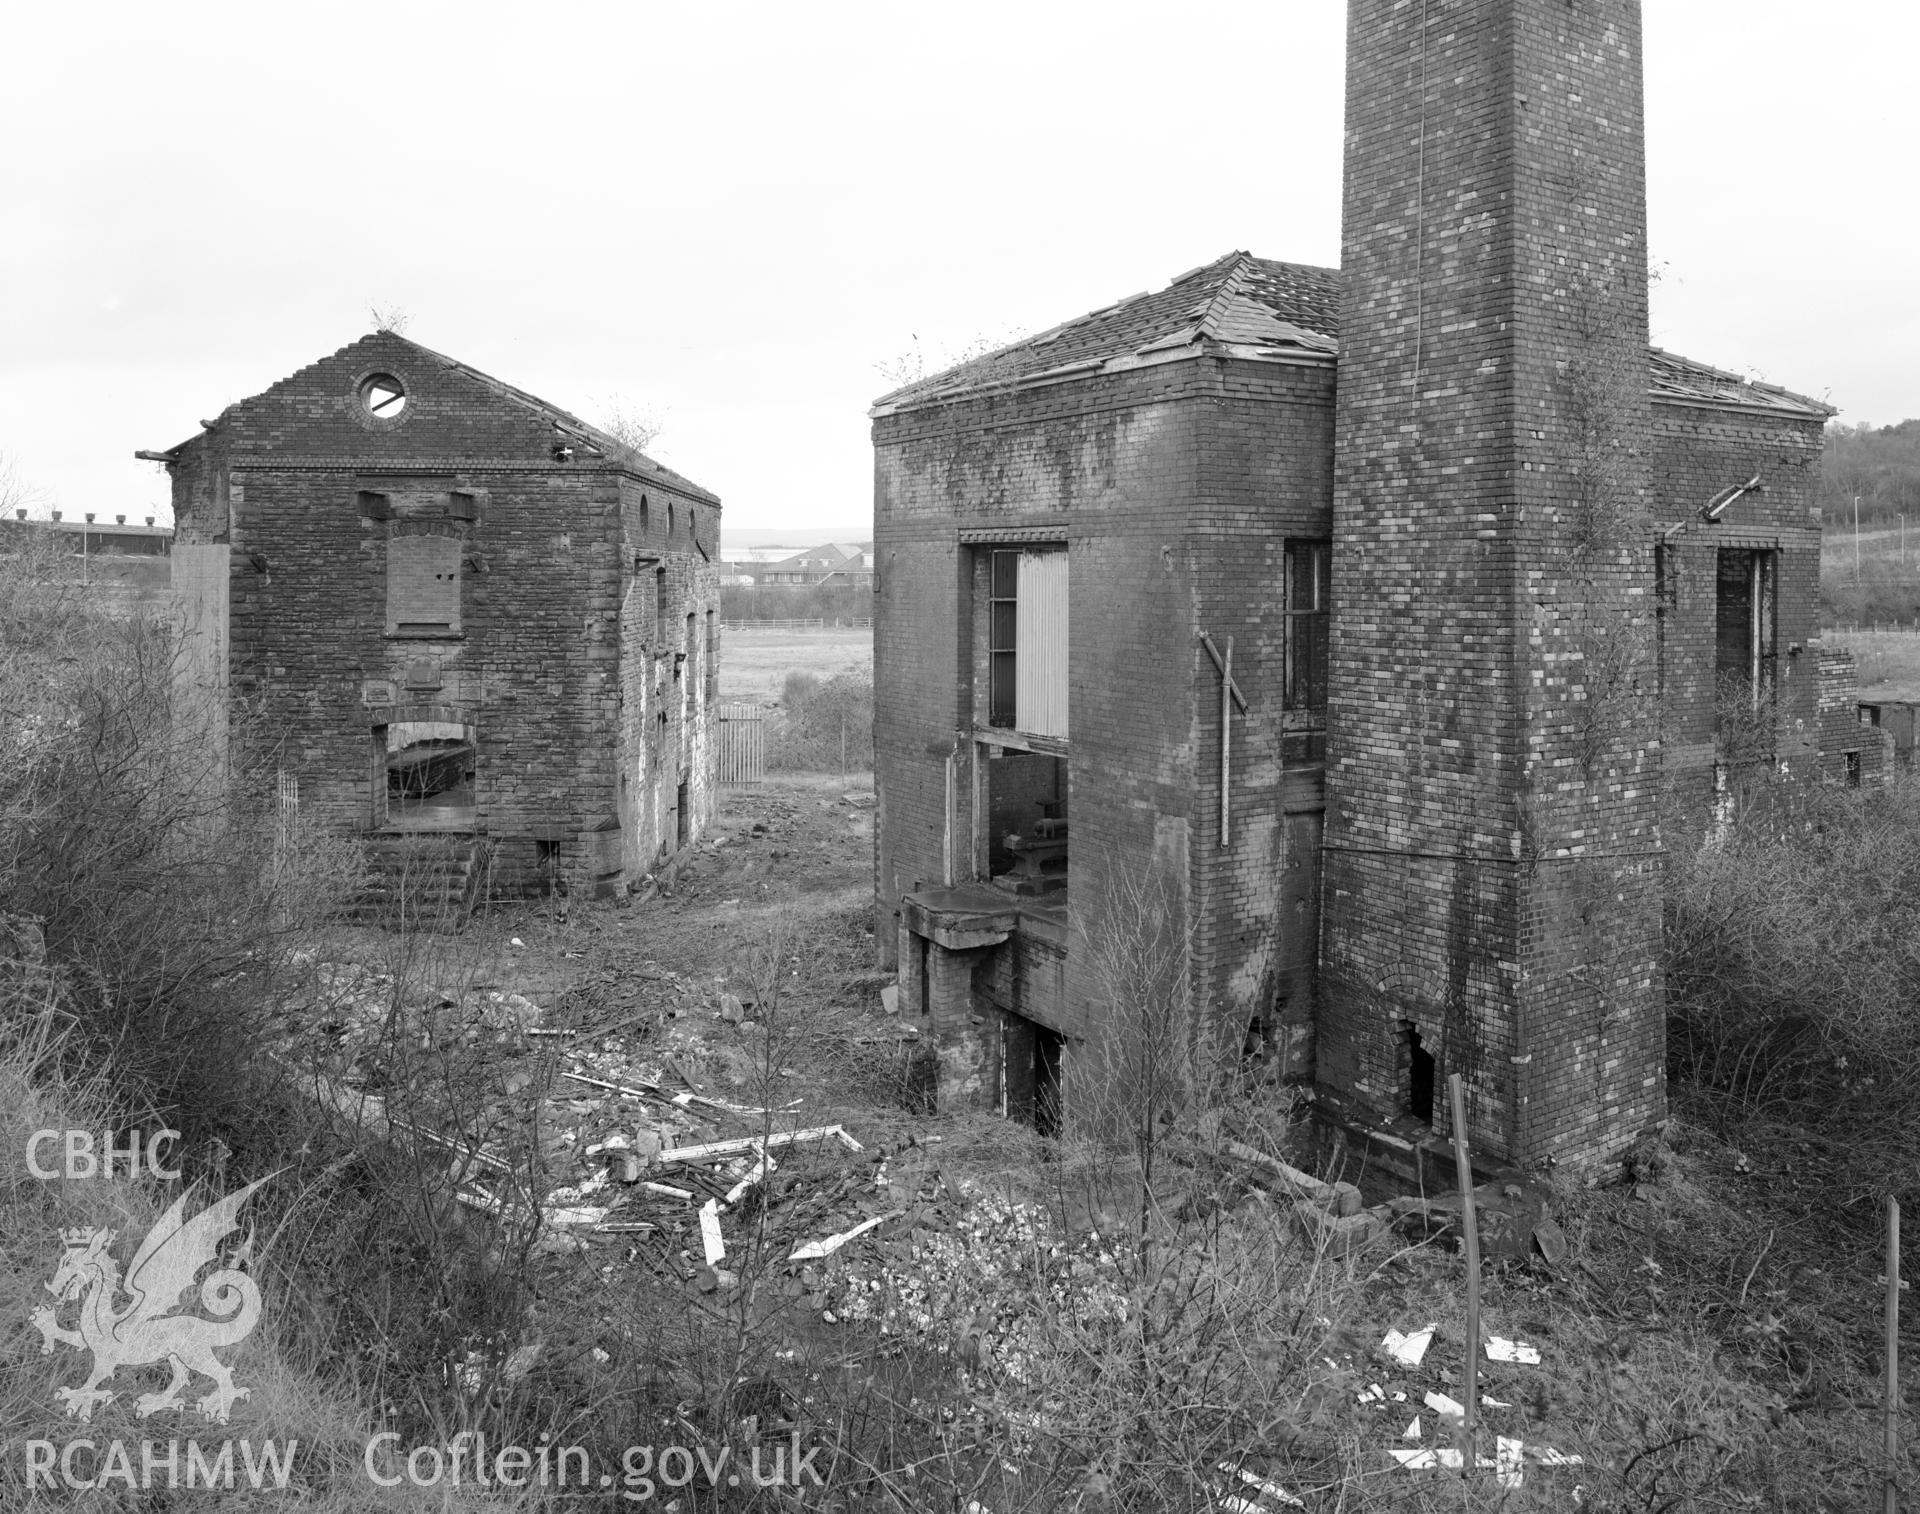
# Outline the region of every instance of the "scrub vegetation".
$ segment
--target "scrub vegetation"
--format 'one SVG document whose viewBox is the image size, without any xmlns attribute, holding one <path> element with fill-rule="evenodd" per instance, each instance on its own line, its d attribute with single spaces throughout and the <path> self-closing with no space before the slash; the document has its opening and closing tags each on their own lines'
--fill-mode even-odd
<svg viewBox="0 0 1920 1514">
<path fill-rule="evenodd" d="M 916 1035 L 883 1009 L 868 910 L 872 823 L 863 773 L 838 774 L 839 679 L 789 681 L 796 724 L 827 712 L 815 768 L 728 795 L 718 831 L 646 902 L 495 907 L 448 934 L 342 923 L 336 907 L 357 888 L 354 854 L 279 810 L 270 770 L 225 772 L 177 674 L 170 628 L 118 613 L 17 542 L 0 585 L 0 1406 L 0 1507 L 26 1504 L 26 1442 L 293 1443 L 287 1485 L 315 1510 L 621 1508 L 1031 1511 L 1581 1509 L 1856 1510 L 1879 1498 L 1880 1204 L 1913 1196 L 1920 798 L 1909 786 L 1818 794 L 1780 835 L 1736 833 L 1675 862 L 1667 947 L 1674 1119 L 1631 1155 L 1625 1184 L 1590 1190 L 1543 1174 L 1568 1251 L 1490 1270 L 1486 1330 L 1539 1347 L 1540 1364 L 1482 1362 L 1483 1456 L 1518 1441 L 1523 1482 L 1405 1468 L 1390 1451 L 1456 1448 L 1459 1431 L 1426 1398 L 1465 1393 L 1462 1261 L 1444 1238 L 1396 1228 L 1337 1245 L 1243 1149 L 1301 1160 L 1299 1096 L 1191 1030 L 1180 930 L 1145 879 L 1112 882 L 1112 927 L 1089 942 L 1110 988 L 1113 1105 L 1051 1140 L 989 1114 L 917 1114 Z M 165 1367 L 125 1368 L 88 1426 L 69 1418 L 56 1390 L 80 1381 L 81 1357 L 30 1326 L 72 1230 L 111 1229 L 122 1263 L 179 1192 L 149 1171 L 41 1179 L 24 1161 L 34 1131 L 92 1131 L 98 1149 L 179 1131 L 167 1149 L 202 1204 L 263 1177 L 230 1256 L 267 1301 L 259 1327 L 226 1355 L 246 1396 L 225 1425 L 172 1410 L 141 1419 L 133 1399 L 165 1385 Z M 726 1259 L 704 1267 L 696 1231 L 569 1233 L 550 1218 L 608 1128 L 634 1133 L 641 1105 L 565 1078 L 578 1065 L 694 1091 L 745 1137 L 839 1122 L 863 1147 L 790 1146 L 775 1173 L 725 1213 Z M 585 1499 L 470 1480 L 479 1447 L 576 1446 L 615 1482 Z M 825 1485 L 783 1489 L 635 1471 L 627 1449 L 673 1445 L 807 1461 Z M 147 1489 L 110 1478 L 37 1496 L 74 1509 L 280 1508 L 285 1491 Z M 413 1448 L 445 1471 L 461 1446 L 467 1480 L 387 1487 Z M 857 1214 L 881 1221 L 829 1256 L 794 1262 L 794 1241 L 840 1231 Z M 1386 1332 L 1435 1326 L 1417 1366 L 1382 1349 Z M 506 1200 L 487 1214 L 455 1199 L 481 1170 Z"/>
</svg>

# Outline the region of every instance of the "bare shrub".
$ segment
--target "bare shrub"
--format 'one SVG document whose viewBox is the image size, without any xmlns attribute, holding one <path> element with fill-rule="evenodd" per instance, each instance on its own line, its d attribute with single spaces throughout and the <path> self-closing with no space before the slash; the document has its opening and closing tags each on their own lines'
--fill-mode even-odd
<svg viewBox="0 0 1920 1514">
<path fill-rule="evenodd" d="M 768 765 L 773 770 L 852 773 L 870 771 L 873 765 L 872 733 L 874 713 L 874 691 L 870 672 L 843 673 L 824 679 L 805 672 L 789 672 L 783 687 L 780 710 L 772 724 L 768 742 Z"/>
<path fill-rule="evenodd" d="M 355 887 L 358 851 L 282 814 L 274 798 L 272 768 L 259 757 L 230 765 L 210 708 L 181 682 L 181 638 L 165 618 L 112 614 L 75 581 L 71 567 L 29 550 L 10 558 L 0 596 L 0 729 L 0 869 L 13 910 L 39 920 L 50 959 L 68 973 L 83 1046 L 111 1055 L 116 1071 L 161 1104 L 184 1098 L 189 1084 L 219 1104 L 236 1095 L 227 1054 L 250 1047 L 256 1038 L 242 1020 L 265 1013 L 301 935 Z"/>
<path fill-rule="evenodd" d="M 1903 775 L 1878 789 L 1819 788 L 1777 826 L 1740 825 L 1713 844 L 1675 857 L 1669 891 L 1666 951 L 1671 1060 L 1675 1074 L 1755 1103 L 1853 1091 L 1871 1084 L 1881 1099 L 1906 1102 L 1920 1066 L 1920 783 Z"/>
</svg>

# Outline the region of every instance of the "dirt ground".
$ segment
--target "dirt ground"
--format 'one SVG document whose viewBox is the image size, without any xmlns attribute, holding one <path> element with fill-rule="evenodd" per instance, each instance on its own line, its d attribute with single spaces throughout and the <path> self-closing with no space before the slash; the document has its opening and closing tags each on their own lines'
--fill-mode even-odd
<svg viewBox="0 0 1920 1514">
<path fill-rule="evenodd" d="M 730 628 L 724 632 L 721 671 L 721 697 L 731 701 L 757 701 L 778 697 L 787 674 L 802 670 L 824 678 L 846 673 L 872 670 L 872 632 L 867 629 L 823 629 L 804 632 Z"/>
</svg>

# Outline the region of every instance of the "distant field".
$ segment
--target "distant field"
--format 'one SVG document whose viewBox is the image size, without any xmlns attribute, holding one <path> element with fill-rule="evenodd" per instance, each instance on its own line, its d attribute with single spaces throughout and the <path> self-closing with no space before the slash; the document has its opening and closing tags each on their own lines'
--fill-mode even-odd
<svg viewBox="0 0 1920 1514">
<path fill-rule="evenodd" d="M 1867 699 L 1920 700 L 1920 631 L 1827 631 L 1822 638 L 1853 651 L 1856 659 L 1861 696 Z"/>
<path fill-rule="evenodd" d="M 824 678 L 857 670 L 872 674 L 872 632 L 868 629 L 821 629 L 802 632 L 735 629 L 723 632 L 720 679 L 721 698 L 728 700 L 761 700 L 777 696 L 789 672 L 805 671 Z"/>
</svg>

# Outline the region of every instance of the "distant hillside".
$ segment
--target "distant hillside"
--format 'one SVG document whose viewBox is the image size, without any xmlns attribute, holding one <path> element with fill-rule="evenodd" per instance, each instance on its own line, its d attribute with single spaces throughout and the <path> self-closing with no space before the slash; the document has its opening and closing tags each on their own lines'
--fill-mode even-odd
<svg viewBox="0 0 1920 1514">
<path fill-rule="evenodd" d="M 1915 518 L 1911 524 L 1920 525 L 1920 419 L 1909 419 L 1887 427 L 1828 425 L 1821 471 L 1820 501 L 1827 525 L 1853 525 L 1856 497 L 1860 523 L 1893 522 L 1903 513 Z"/>
</svg>

